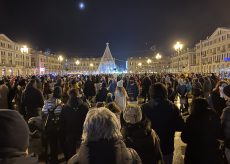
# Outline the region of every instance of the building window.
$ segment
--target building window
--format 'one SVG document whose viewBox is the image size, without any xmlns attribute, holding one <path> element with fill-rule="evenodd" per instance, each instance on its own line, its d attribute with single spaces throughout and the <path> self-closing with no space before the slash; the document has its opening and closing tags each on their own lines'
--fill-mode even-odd
<svg viewBox="0 0 230 164">
<path fill-rule="evenodd" d="M 230 39 L 230 34 L 227 34 L 227 38 Z"/>
</svg>

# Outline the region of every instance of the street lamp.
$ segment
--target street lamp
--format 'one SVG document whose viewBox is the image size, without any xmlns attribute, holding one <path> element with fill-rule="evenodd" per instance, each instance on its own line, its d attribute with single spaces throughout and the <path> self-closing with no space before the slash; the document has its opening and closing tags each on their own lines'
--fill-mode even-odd
<svg viewBox="0 0 230 164">
<path fill-rule="evenodd" d="M 29 49 L 27 49 L 29 48 L 25 45 L 21 47 L 21 50 L 20 48 L 21 53 L 26 54 L 28 54 Z"/>
<path fill-rule="evenodd" d="M 147 61 L 148 67 L 148 71 L 149 69 L 149 64 L 152 62 L 151 59 L 148 59 Z"/>
<path fill-rule="evenodd" d="M 143 63 L 138 63 L 138 67 L 139 65 L 141 68 L 142 64 Z"/>
<path fill-rule="evenodd" d="M 20 49 L 20 50 L 23 55 L 23 59 L 22 57 L 23 61 L 23 65 L 25 66 L 25 61 L 26 57 L 24 55 L 28 54 L 29 50 L 29 48 L 25 45 L 23 45 Z"/>
<path fill-rule="evenodd" d="M 178 73 L 179 71 L 179 55 L 181 51 L 182 50 L 184 45 L 182 44 L 178 41 L 174 46 L 174 49 L 177 51 L 178 55 Z"/>
<path fill-rule="evenodd" d="M 64 59 L 61 55 L 58 57 L 58 61 L 62 62 Z"/>
<path fill-rule="evenodd" d="M 162 58 L 162 56 L 158 53 L 157 52 L 156 59 L 158 60 Z"/>
<path fill-rule="evenodd" d="M 183 48 L 184 45 L 179 42 L 178 42 L 174 45 L 174 49 L 178 52 L 180 52 Z"/>
<path fill-rule="evenodd" d="M 80 63 L 80 61 L 78 59 L 75 63 L 77 64 L 75 65 L 79 65 Z"/>
<path fill-rule="evenodd" d="M 157 53 L 155 57 L 157 59 L 155 60 L 160 60 L 162 57 L 162 55 L 158 53 Z M 158 69 L 159 66 L 160 68 L 159 64 L 161 63 L 158 63 L 157 67 L 156 65 L 156 72 Z"/>
<path fill-rule="evenodd" d="M 60 63 L 59 71 L 61 74 L 61 69 L 62 61 L 64 60 L 63 56 L 60 55 L 58 58 L 58 60 Z"/>
<path fill-rule="evenodd" d="M 90 67 L 93 67 L 95 65 L 92 63 L 90 63 Z"/>
<path fill-rule="evenodd" d="M 152 62 L 151 59 L 148 59 L 147 62 L 149 64 Z"/>
</svg>

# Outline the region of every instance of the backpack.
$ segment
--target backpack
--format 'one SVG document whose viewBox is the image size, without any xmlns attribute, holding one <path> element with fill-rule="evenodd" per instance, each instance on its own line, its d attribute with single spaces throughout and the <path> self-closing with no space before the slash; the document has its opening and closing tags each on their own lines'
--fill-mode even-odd
<svg viewBox="0 0 230 164">
<path fill-rule="evenodd" d="M 59 131 L 59 117 L 56 116 L 54 112 L 54 110 L 50 111 L 49 111 L 46 119 L 44 125 L 44 130 L 45 134 L 51 134 L 55 133 Z"/>
</svg>

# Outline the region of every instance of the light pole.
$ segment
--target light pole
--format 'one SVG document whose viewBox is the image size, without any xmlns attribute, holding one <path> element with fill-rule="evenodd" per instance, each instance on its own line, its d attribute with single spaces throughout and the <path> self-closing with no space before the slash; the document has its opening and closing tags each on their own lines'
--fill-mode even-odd
<svg viewBox="0 0 230 164">
<path fill-rule="evenodd" d="M 79 65 L 80 63 L 80 61 L 78 59 L 75 63 L 77 64 L 75 65 Z"/>
<path fill-rule="evenodd" d="M 29 48 L 25 45 L 23 45 L 20 49 L 20 50 L 23 55 L 23 59 L 22 57 L 23 61 L 23 65 L 25 68 L 25 59 L 26 59 L 24 55 L 28 54 L 29 50 Z"/>
<path fill-rule="evenodd" d="M 147 61 L 148 67 L 148 72 L 149 70 L 149 64 L 152 62 L 151 59 L 148 59 Z"/>
<path fill-rule="evenodd" d="M 60 75 L 61 73 L 61 68 L 62 62 L 64 59 L 61 55 L 58 57 L 59 65 L 60 63 L 59 70 Z"/>
<path fill-rule="evenodd" d="M 179 58 L 180 53 L 183 48 L 183 43 L 182 45 L 179 41 L 174 45 L 174 49 L 177 51 L 178 57 L 178 73 L 179 71 L 179 62 L 180 56 Z"/>
<path fill-rule="evenodd" d="M 93 73 L 93 69 L 94 65 L 93 63 L 90 63 L 90 69 L 91 73 Z"/>
<path fill-rule="evenodd" d="M 157 53 L 155 57 L 157 59 L 155 60 L 159 60 L 158 61 L 162 58 L 162 55 L 158 53 Z M 158 63 L 159 66 L 159 61 Z"/>
</svg>

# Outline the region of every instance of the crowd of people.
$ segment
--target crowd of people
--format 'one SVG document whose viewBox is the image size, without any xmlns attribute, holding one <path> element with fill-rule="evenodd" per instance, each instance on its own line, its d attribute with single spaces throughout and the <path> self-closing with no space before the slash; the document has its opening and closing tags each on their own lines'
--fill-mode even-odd
<svg viewBox="0 0 230 164">
<path fill-rule="evenodd" d="M 227 79 L 223 80 L 214 74 L 210 75 L 192 74 L 124 74 L 122 75 L 74 75 L 56 76 L 50 75 L 36 76 L 0 77 L 0 163 L 6 164 L 11 163 L 31 163 L 44 162 L 54 164 L 60 163 L 60 156 L 64 156 L 64 161 L 70 164 L 140 164 L 173 164 L 174 136 L 176 131 L 181 132 L 181 140 L 187 144 L 184 160 L 184 164 L 222 164 L 230 162 L 230 84 Z M 31 147 L 34 141 L 41 143 Z M 179 100 L 179 106 L 175 103 Z"/>
</svg>

